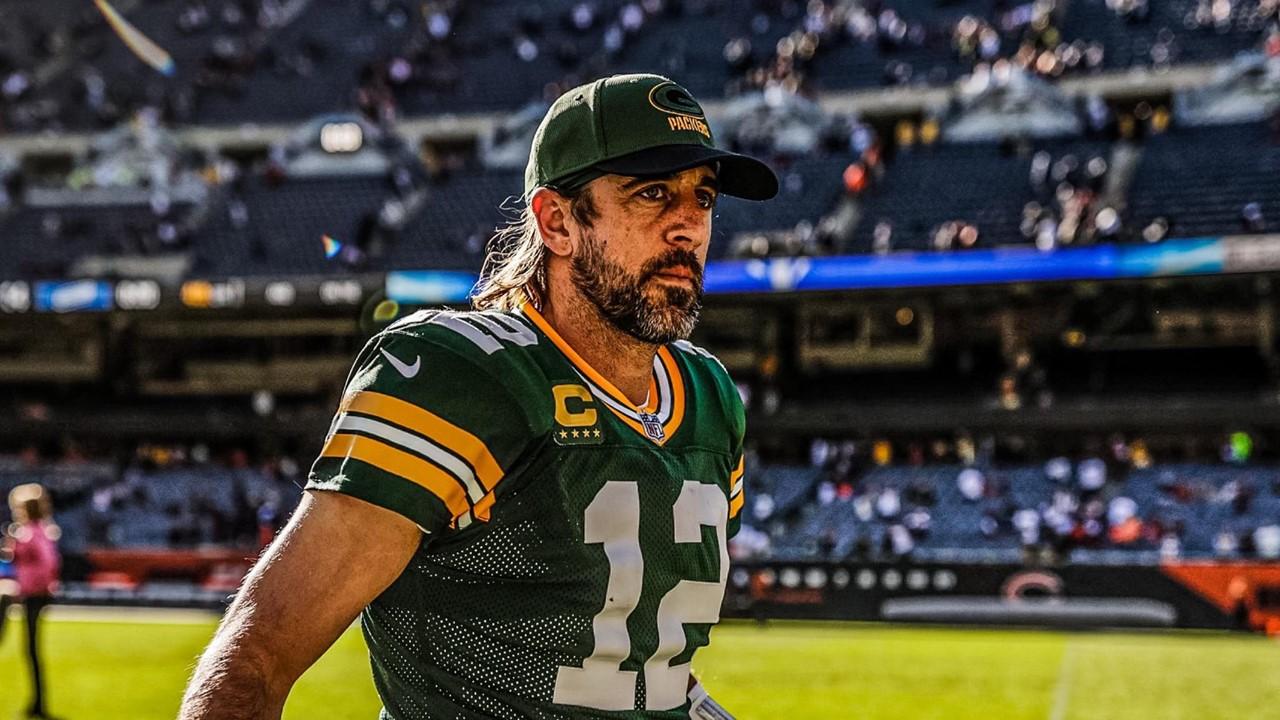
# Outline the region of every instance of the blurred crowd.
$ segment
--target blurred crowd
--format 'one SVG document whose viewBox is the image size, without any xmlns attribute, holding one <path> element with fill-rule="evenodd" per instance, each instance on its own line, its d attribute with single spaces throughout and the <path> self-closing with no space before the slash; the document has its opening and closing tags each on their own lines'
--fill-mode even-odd
<svg viewBox="0 0 1280 720">
<path fill-rule="evenodd" d="M 87 456 L 71 445 L 54 454 L 29 446 L 10 456 L 0 456 L 0 481 L 8 486 L 39 479 L 48 490 L 58 512 L 66 546 L 75 549 L 145 545 L 175 548 L 213 546 L 258 548 L 264 546 L 281 526 L 300 498 L 303 468 L 289 455 L 274 455 L 253 461 L 245 448 L 229 447 L 214 451 L 203 443 L 190 445 L 141 444 L 122 457 Z"/>
<path fill-rule="evenodd" d="M 813 439 L 809 462 L 817 472 L 816 481 L 799 504 L 780 513 L 768 482 L 751 484 L 744 531 L 733 547 L 736 558 L 771 557 L 775 539 L 806 535 L 808 556 L 815 559 L 889 560 L 911 558 L 920 546 L 946 550 L 949 542 L 971 550 L 995 548 L 1020 549 L 1027 563 L 1052 563 L 1067 560 L 1075 549 L 1151 551 L 1169 559 L 1185 556 L 1189 533 L 1212 537 L 1211 548 L 1194 548 L 1192 553 L 1225 559 L 1244 558 L 1280 559 L 1280 518 L 1270 511 L 1256 509 L 1259 498 L 1280 499 L 1280 472 L 1253 459 L 1253 440 L 1247 433 L 1237 432 L 1221 438 L 1217 459 L 1158 464 L 1143 438 L 1116 435 L 1090 443 L 1094 449 L 1073 457 L 1053 456 L 1036 465 L 1027 461 L 1009 462 L 997 458 L 997 438 L 971 436 L 908 442 Z M 1155 472 L 1154 488 L 1129 481 L 1134 471 Z M 1224 481 L 1214 467 L 1241 470 Z M 940 524 L 947 527 L 942 541 L 929 542 Z M 1205 448 L 1196 446 L 1186 451 L 1200 458 Z M 809 516 L 827 518 L 816 525 L 805 520 Z M 851 545 L 840 544 L 846 535 L 855 538 Z M 949 467 L 950 476 L 934 470 Z"/>
<path fill-rule="evenodd" d="M 690 48 L 676 31 L 681 23 L 707 21 L 736 33 L 725 44 L 725 97 L 762 98 L 727 121 L 722 144 L 767 158 L 780 170 L 784 203 L 807 209 L 764 231 L 741 232 L 732 254 L 742 257 L 795 256 L 848 252 L 855 230 L 869 229 L 866 251 L 884 253 L 904 249 L 960 250 L 1022 240 L 1045 251 L 1068 245 L 1132 240 L 1156 242 L 1178 231 L 1177 207 L 1155 217 L 1129 218 L 1123 193 L 1129 168 L 1114 168 L 1114 142 L 1167 132 L 1173 122 L 1169 105 L 1144 101 L 1120 110 L 1095 95 L 1076 107 L 1084 129 L 1081 149 L 1046 149 L 1026 139 L 1007 139 L 996 152 L 1030 165 L 1015 237 L 1000 235 L 973 209 L 917 229 L 909 218 L 860 212 L 860 202 L 884 190 L 896 158 L 945 146 L 946 115 L 870 121 L 855 116 L 822 114 L 806 98 L 833 74 L 821 64 L 865 51 L 884 61 L 887 84 L 955 80 L 935 63 L 952 61 L 961 71 L 1001 78 L 1021 72 L 1050 77 L 1102 68 L 1109 52 L 1102 42 L 1067 38 L 1065 8 L 1052 1 L 996 5 L 989 12 L 970 5 L 918 13 L 890 2 L 755 0 L 747 13 L 728 0 L 650 0 L 512 5 L 508 24 L 477 28 L 478 10 L 456 0 L 364 0 L 351 12 L 369 26 L 362 37 L 388 39 L 360 65 L 344 105 L 362 113 L 371 129 L 390 139 L 407 103 L 420 113 L 422 92 L 445 97 L 457 90 L 469 59 L 499 50 L 515 62 L 552 66 L 554 78 L 536 92 L 543 103 L 571 85 L 628 63 L 630 50 L 662 48 L 663 67 L 649 68 L 698 81 L 718 74 L 687 66 Z M 183 0 L 166 6 L 162 42 L 194 70 L 173 78 L 117 72 L 122 52 L 95 9 L 85 7 L 60 17 L 0 7 L 0 37 L 13 40 L 0 48 L 0 130 L 54 129 L 77 124 L 61 116 L 88 111 L 104 131 L 65 173 L 24 169 L 19 158 L 0 155 L 0 227 L 36 188 L 75 191 L 126 189 L 134 192 L 106 210 L 78 211 L 47 202 L 23 220 L 22 234 L 69 253 L 138 256 L 194 253 L 200 265 L 202 230 L 214 226 L 257 264 L 271 261 L 270 244 L 251 214 L 254 175 L 268 188 L 287 183 L 296 148 L 274 146 L 266 158 L 229 160 L 175 144 L 167 127 L 198 120 L 208 97 L 247 98 L 254 78 L 313 78 L 337 51 L 335 29 L 316 21 L 299 30 L 295 6 L 272 0 Z M 478 160 L 427 147 L 393 151 L 385 196 L 356 213 L 334 259 L 347 268 L 363 267 L 395 239 L 420 204 L 426 182 L 446 182 L 452 170 Z M 1181 45 L 1204 33 L 1257 32 L 1264 50 L 1280 58 L 1280 27 L 1275 0 L 1197 0 L 1177 27 L 1157 32 L 1150 51 L 1153 65 L 1174 61 Z M 1140 0 L 1112 0 L 1104 7 L 1128 28 L 1168 22 L 1168 12 Z M 1239 203 L 1237 225 L 1221 230 L 1260 233 L 1274 229 L 1275 211 L 1261 195 Z M 479 217 L 457 232 L 470 260 L 479 258 L 490 223 Z M 65 276 L 68 257 L 21 259 L 38 276 Z M 843 169 L 819 178 L 805 172 L 806 165 L 838 158 Z M 967 168 L 958 165 L 938 172 L 964 178 Z M 336 9 L 319 2 L 310 11 L 321 16 Z M 1271 120 L 1280 137 L 1280 109 Z"/>
<path fill-rule="evenodd" d="M 1100 27 L 1094 14 L 1068 23 L 1074 9 L 1056 0 L 986 4 L 968 2 L 928 10 L 886 0 L 652 0 L 521 3 L 500 15 L 454 0 L 364 0 L 338 13 L 331 1 L 303 4 L 269 0 L 173 0 L 144 15 L 124 8 L 181 66 L 174 78 L 139 73 L 141 65 L 126 53 L 96 8 L 80 3 L 38 12 L 19 4 L 0 11 L 0 130 L 25 131 L 64 127 L 113 127 L 144 106 L 157 107 L 170 123 L 194 123 L 214 103 L 242 104 L 246 122 L 258 111 L 276 117 L 290 108 L 261 106 L 271 95 L 253 92 L 251 86 L 262 79 L 313 81 L 334 58 L 354 58 L 357 71 L 332 80 L 348 94 L 337 107 L 316 107 L 312 113 L 359 108 L 374 120 L 393 120 L 409 96 L 454 93 L 476 59 L 496 55 L 508 61 L 553 68 L 545 87 L 525 89 L 526 98 L 548 100 L 581 81 L 631 64 L 678 76 L 693 70 L 725 79 L 719 93 L 729 97 L 753 90 L 809 91 L 844 84 L 850 72 L 870 63 L 885 85 L 951 82 L 966 72 L 1003 61 L 1046 78 L 1101 69 L 1108 61 L 1108 40 L 1133 31 L 1143 37 L 1142 52 L 1124 62 L 1161 67 L 1174 63 L 1199 40 L 1238 32 L 1268 48 L 1275 44 L 1276 0 L 1195 0 L 1184 17 L 1144 0 L 1106 0 L 1115 27 Z M 682 23 L 703 29 L 702 19 L 712 19 L 722 38 L 722 68 L 696 68 L 694 47 Z M 351 37 L 363 38 L 361 47 L 344 47 Z"/>
<path fill-rule="evenodd" d="M 813 438 L 808 447 L 807 467 L 792 474 L 805 480 L 788 489 L 773 478 L 788 465 L 763 462 L 756 450 L 749 450 L 748 500 L 741 533 L 731 548 L 736 558 L 771 557 L 776 541 L 803 548 L 807 557 L 820 559 L 889 560 L 914 557 L 920 548 L 974 550 L 993 549 L 1020 550 L 1028 563 L 1067 561 L 1076 549 L 1146 551 L 1167 558 L 1210 555 L 1220 558 L 1280 559 L 1280 471 L 1257 455 L 1252 435 L 1241 430 L 1217 438 L 1187 437 L 1182 448 L 1161 445 L 1162 460 L 1142 436 L 1082 437 L 1078 453 L 1040 453 L 1018 438 L 963 434 L 914 440 Z M 118 455 L 87 455 L 69 443 L 53 454 L 30 446 L 0 458 L 0 485 L 7 487 L 39 481 L 51 494 L 68 549 L 127 547 L 262 547 L 283 524 L 300 498 L 305 467 L 284 452 L 254 456 L 244 447 L 197 444 L 139 444 Z"/>
</svg>

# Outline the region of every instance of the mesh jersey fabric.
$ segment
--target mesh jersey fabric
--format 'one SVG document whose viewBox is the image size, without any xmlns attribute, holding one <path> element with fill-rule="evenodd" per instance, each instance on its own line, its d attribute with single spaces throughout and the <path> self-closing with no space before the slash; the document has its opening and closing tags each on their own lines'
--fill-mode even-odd
<svg viewBox="0 0 1280 720">
<path fill-rule="evenodd" d="M 648 406 L 636 408 L 578 357 L 540 316 L 527 306 L 523 312 L 420 312 L 390 326 L 370 341 L 355 362 L 343 400 L 306 488 L 347 493 L 411 518 L 425 533 L 405 571 L 361 615 L 384 719 L 415 720 L 422 718 L 687 718 L 687 665 L 716 622 L 728 566 L 726 540 L 737 531 L 742 504 L 743 410 L 736 389 L 722 366 L 706 352 L 682 341 L 659 349 Z"/>
</svg>

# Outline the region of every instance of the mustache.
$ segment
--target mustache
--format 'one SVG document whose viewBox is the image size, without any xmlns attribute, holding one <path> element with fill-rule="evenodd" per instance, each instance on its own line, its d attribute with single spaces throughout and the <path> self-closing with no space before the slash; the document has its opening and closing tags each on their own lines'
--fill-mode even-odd
<svg viewBox="0 0 1280 720">
<path fill-rule="evenodd" d="M 703 268 L 696 255 L 692 251 L 681 249 L 672 249 L 648 261 L 641 267 L 640 280 L 644 282 L 665 271 L 675 268 L 683 268 L 689 271 L 696 287 L 701 287 L 703 276 Z"/>
</svg>

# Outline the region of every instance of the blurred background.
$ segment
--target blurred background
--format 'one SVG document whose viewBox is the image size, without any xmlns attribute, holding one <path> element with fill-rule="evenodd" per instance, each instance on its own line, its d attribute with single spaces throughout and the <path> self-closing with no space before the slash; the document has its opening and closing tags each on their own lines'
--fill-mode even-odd
<svg viewBox="0 0 1280 720">
<path fill-rule="evenodd" d="M 189 667 L 242 574 L 295 507 L 354 355 L 372 333 L 420 306 L 464 306 L 495 225 L 511 215 L 535 125 L 558 93 L 608 72 L 666 73 L 703 100 L 720 145 L 767 159 L 782 179 L 780 198 L 762 205 L 726 198 L 718 205 L 698 343 L 717 354 L 735 377 L 749 412 L 748 498 L 723 612 L 728 622 L 698 662 L 709 688 L 742 717 L 984 718 L 1279 717 L 1280 583 L 1280 5 L 1276 0 L 564 0 L 521 2 L 423 0 L 0 0 L 0 491 L 35 481 L 50 490 L 63 554 L 62 585 L 46 631 L 51 711 L 79 717 L 172 717 Z M 291 717 L 375 717 L 377 710 L 359 634 L 346 636 L 294 694 Z M 0 713 L 26 701 L 18 632 L 0 644 Z"/>
</svg>

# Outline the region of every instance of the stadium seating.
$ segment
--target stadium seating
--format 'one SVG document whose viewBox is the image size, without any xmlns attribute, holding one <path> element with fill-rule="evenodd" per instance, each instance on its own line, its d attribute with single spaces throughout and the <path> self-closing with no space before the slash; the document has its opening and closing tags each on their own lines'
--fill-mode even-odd
<svg viewBox="0 0 1280 720">
<path fill-rule="evenodd" d="M 1228 59 L 1240 52 L 1256 48 L 1266 23 L 1259 10 L 1259 3 L 1252 0 L 1238 0 L 1226 3 L 1227 15 L 1218 23 L 1207 13 L 1208 5 L 1189 0 L 1169 0 L 1145 3 L 1147 18 L 1126 18 L 1119 15 L 1103 0 L 1073 0 L 1068 5 L 1063 27 L 1064 37 L 1069 41 L 1080 39 L 1100 41 L 1105 49 L 1104 68 L 1114 68 L 1203 62 Z"/>
<path fill-rule="evenodd" d="M 932 231 L 942 223 L 957 220 L 975 225 L 979 231 L 977 247 L 988 247 L 1028 243 L 1019 228 L 1024 205 L 1038 197 L 1031 184 L 1030 173 L 1033 152 L 1015 152 L 996 143 L 944 144 L 902 150 L 888 164 L 884 180 L 863 196 L 862 219 L 855 233 L 851 250 L 864 253 L 872 251 L 875 226 L 883 220 L 892 226 L 892 250 L 930 250 Z M 1035 143 L 1034 151 L 1046 150 L 1054 160 L 1073 155 L 1082 162 L 1094 156 L 1107 157 L 1107 146 L 1098 142 L 1064 140 Z"/>
<path fill-rule="evenodd" d="M 1087 498 L 1073 479 L 1061 484 L 1049 478 L 1043 465 L 1024 464 L 996 465 L 984 469 L 989 491 L 978 501 L 966 500 L 955 481 L 963 466 L 954 464 L 874 465 L 850 476 L 852 493 L 819 488 L 831 475 L 822 467 L 788 464 L 750 464 L 744 523 L 769 533 L 772 541 L 766 557 L 778 560 L 889 558 L 887 539 L 891 526 L 905 522 L 903 517 L 923 501 L 931 519 L 926 533 L 917 534 L 911 557 L 919 559 L 1016 559 L 1022 551 L 1019 533 L 1008 524 L 1010 514 L 1019 509 L 1045 510 L 1060 492 Z M 300 497 L 298 487 L 266 471 L 206 463 L 148 469 L 105 462 L 81 462 L 31 466 L 14 459 L 0 457 L 0 494 L 23 482 L 40 482 L 51 490 L 65 550 L 78 553 L 90 548 L 165 547 L 253 542 L 264 511 L 271 523 L 285 517 Z M 1140 520 L 1179 534 L 1179 556 L 1197 558 L 1224 556 L 1218 542 L 1224 532 L 1238 541 L 1260 527 L 1280 523 L 1280 466 L 1196 463 L 1169 463 L 1125 472 L 1115 471 L 1095 497 L 1105 504 L 1120 495 L 1133 500 Z M 1148 562 L 1160 548 L 1158 536 L 1120 544 L 1109 541 L 1105 532 L 1095 543 L 1067 543 L 1071 559 L 1106 559 Z M 875 501 L 886 489 L 897 492 L 901 508 L 889 517 L 881 516 Z M 984 517 L 1002 517 L 998 530 L 983 532 Z M 1047 526 L 1041 535 L 1045 544 L 1055 542 Z"/>
<path fill-rule="evenodd" d="M 362 223 L 376 215 L 383 202 L 391 193 L 391 184 L 382 177 L 310 177 L 288 179 L 278 185 L 256 177 L 246 182 L 241 200 L 248 212 L 248 223 L 238 228 L 231 220 L 229 209 L 236 196 L 223 199 L 224 206 L 200 234 L 196 272 L 203 277 L 239 276 L 278 273 L 303 274 L 321 274 L 349 271 L 349 266 L 326 259 L 321 237 L 327 235 L 343 243 L 355 243 L 360 236 Z"/>
<path fill-rule="evenodd" d="M 1026 508 L 1040 510 L 1052 504 L 1056 491 L 1080 495 L 1073 482 L 1061 486 L 1048 478 L 1041 466 L 1017 465 L 988 468 L 985 477 L 1005 489 L 997 496 L 970 503 L 960 493 L 955 479 L 963 466 L 948 465 L 902 466 L 873 467 L 855 479 L 853 496 L 820 501 L 813 491 L 823 474 L 811 468 L 805 485 L 809 494 L 799 503 L 789 494 L 785 506 L 780 499 L 772 516 L 762 521 L 747 515 L 745 522 L 767 530 L 773 539 L 768 557 L 778 560 L 850 559 L 860 546 L 873 557 L 889 557 L 881 545 L 890 526 L 899 523 L 913 505 L 906 500 L 910 487 L 925 487 L 934 491 L 930 528 L 910 553 L 915 559 L 1017 558 L 1021 542 L 1016 531 L 1004 524 L 993 536 L 980 530 L 984 514 Z M 1104 501 L 1123 495 L 1136 501 L 1138 518 L 1167 528 L 1179 525 L 1181 557 L 1222 557 L 1216 543 L 1223 532 L 1239 540 L 1260 527 L 1280 522 L 1280 469 L 1274 467 L 1191 464 L 1171 464 L 1130 471 L 1126 476 L 1111 478 L 1098 497 Z M 1118 545 L 1102 536 L 1097 543 L 1067 547 L 1071 558 L 1078 560 L 1108 558 L 1143 562 L 1159 549 L 1158 538 Z M 872 510 L 862 517 L 854 509 L 860 502 L 874 504 L 875 497 L 886 488 L 895 489 L 903 499 L 900 512 L 892 518 L 882 518 Z M 785 489 L 766 480 L 752 487 L 754 492 L 782 497 Z M 1251 498 L 1245 507 L 1234 504 L 1235 492 L 1244 487 Z M 773 476 L 779 468 L 765 467 L 764 474 Z M 803 468 L 787 468 L 786 473 L 799 474 Z M 1043 542 L 1051 542 L 1046 528 Z"/>
<path fill-rule="evenodd" d="M 175 203 L 163 218 L 158 218 L 150 207 L 144 204 L 84 205 L 69 207 L 21 207 L 7 217 L 0 216 L 0 231 L 5 241 L 0 243 L 0 274 L 5 278 L 67 278 L 75 260 L 91 256 L 107 257 L 124 255 L 151 256 L 183 251 L 191 239 L 182 235 L 181 228 L 195 207 L 186 203 Z M 162 240 L 159 230 L 162 223 L 169 223 L 174 233 L 170 240 Z"/>
<path fill-rule="evenodd" d="M 971 67 L 952 48 L 952 32 L 959 18 L 970 14 L 1001 30 L 1000 56 L 1010 57 L 1023 41 L 1025 18 L 1006 27 L 1005 18 L 1018 14 L 974 0 L 941 4 L 927 0 L 887 0 L 868 9 L 825 3 L 821 14 L 808 18 L 802 3 L 764 3 L 740 0 L 633 3 L 563 0 L 534 4 L 506 2 L 441 3 L 442 14 L 409 12 L 402 4 L 317 0 L 295 15 L 286 15 L 278 4 L 242 2 L 240 17 L 178 0 L 120 4 L 127 17 L 173 56 L 178 71 L 171 80 L 145 70 L 90 6 L 61 0 L 0 9 L 1 44 L 12 49 L 0 63 L 0 76 L 13 68 L 41 78 L 15 102 L 0 107 L 12 127 L 33 130 L 42 124 L 83 130 L 116 121 L 141 104 L 160 104 L 175 122 L 215 123 L 290 121 L 357 107 L 361 88 L 391 91 L 404 115 L 505 111 L 543 98 L 546 87 L 611 72 L 656 71 L 686 79 L 691 90 L 704 97 L 722 96 L 743 84 L 745 71 L 770 64 L 783 37 L 806 29 L 820 40 L 812 57 L 795 63 L 807 85 L 827 90 L 874 87 L 887 83 L 937 84 L 954 81 Z M 1065 2 L 1060 42 L 1100 41 L 1105 49 L 1105 66 L 1114 68 L 1227 59 L 1259 44 L 1266 24 L 1256 0 L 1235 0 L 1221 23 L 1198 14 L 1194 0 L 1149 3 L 1150 17 L 1140 21 L 1121 17 L 1100 0 Z M 748 55 L 733 67 L 725 58 L 725 45 L 737 38 L 751 42 Z M 70 39 L 70 51 L 51 64 L 46 38 L 56 35 Z M 390 59 L 403 58 L 412 70 L 392 83 L 386 73 Z M 591 10 L 591 24 L 583 30 L 573 27 L 571 16 L 578 5 Z M 99 78 L 106 103 L 82 102 Z M 850 32 L 853 11 L 861 12 L 862 31 Z"/>
<path fill-rule="evenodd" d="M 427 186 L 425 202 L 400 232 L 397 240 L 387 251 L 385 266 L 394 268 L 479 269 L 482 260 L 485 244 L 497 226 L 515 216 L 501 208 L 512 208 L 523 188 L 523 174 L 516 172 L 491 172 L 469 170 L 450 175 L 446 180 Z"/>
<path fill-rule="evenodd" d="M 1168 218 L 1172 235 L 1187 237 L 1248 232 L 1243 223 L 1243 208 L 1250 203 L 1259 203 L 1263 218 L 1263 226 L 1251 232 L 1280 230 L 1280 157 L 1280 145 L 1263 122 L 1239 125 L 1177 128 L 1148 140 L 1129 194 L 1129 213 L 1133 227 L 1142 227 L 1158 216 Z"/>
<path fill-rule="evenodd" d="M 791 229 L 804 220 L 816 224 L 821 217 L 832 210 L 844 192 L 841 175 L 852 159 L 838 153 L 797 159 L 777 168 L 781 182 L 780 196 L 773 201 L 761 203 L 723 196 L 718 202 L 713 228 L 712 258 L 722 257 L 732 249 L 732 240 L 741 233 Z"/>
</svg>

